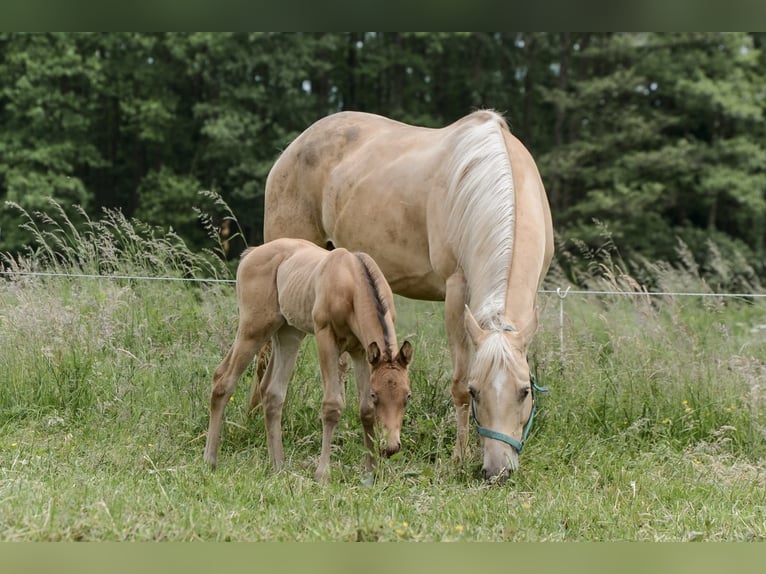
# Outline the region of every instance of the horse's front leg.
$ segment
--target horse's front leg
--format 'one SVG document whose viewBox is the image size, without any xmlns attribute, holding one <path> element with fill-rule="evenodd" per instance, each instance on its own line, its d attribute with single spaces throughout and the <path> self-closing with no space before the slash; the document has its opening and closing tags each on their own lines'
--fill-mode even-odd
<svg viewBox="0 0 766 574">
<path fill-rule="evenodd" d="M 323 385 L 322 417 L 323 431 L 321 454 L 318 463 L 315 478 L 318 482 L 327 482 L 332 442 L 335 429 L 345 406 L 345 393 L 339 366 L 340 351 L 333 331 L 328 327 L 316 331 L 316 339 Z"/>
<path fill-rule="evenodd" d="M 447 336 L 453 368 L 451 392 L 456 414 L 456 442 L 453 452 L 453 460 L 460 461 L 469 456 L 469 406 L 470 396 L 468 390 L 468 379 L 471 353 L 470 344 L 464 326 L 464 316 L 467 290 L 466 283 L 462 270 L 458 270 L 446 280 L 445 311 L 445 317 Z"/>
<path fill-rule="evenodd" d="M 204 461 L 212 467 L 216 469 L 225 408 L 234 392 L 239 378 L 248 366 L 268 335 L 265 330 L 255 331 L 255 335 L 245 329 L 239 329 L 235 341 L 225 357 L 214 372 L 212 389 L 210 397 L 210 411 L 209 424 L 204 452 Z"/>
<path fill-rule="evenodd" d="M 352 356 L 359 401 L 359 412 L 364 434 L 364 442 L 366 451 L 365 460 L 365 465 L 367 472 L 372 472 L 375 466 L 377 442 L 375 432 L 375 408 L 370 395 L 370 365 L 363 353 L 359 353 Z"/>
</svg>

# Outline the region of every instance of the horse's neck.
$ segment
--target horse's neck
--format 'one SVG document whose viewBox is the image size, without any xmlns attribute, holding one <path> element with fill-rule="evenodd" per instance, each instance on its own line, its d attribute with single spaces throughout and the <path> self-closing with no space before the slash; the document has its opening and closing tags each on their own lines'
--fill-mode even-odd
<svg viewBox="0 0 766 574">
<path fill-rule="evenodd" d="M 466 275 L 469 290 L 472 294 L 470 306 L 480 324 L 485 328 L 500 328 L 507 325 L 520 332 L 534 332 L 537 325 L 537 315 L 536 300 L 542 262 L 543 250 L 528 238 L 536 238 L 537 231 L 529 226 L 522 216 L 515 219 L 513 249 L 507 252 L 511 263 L 501 261 L 497 258 L 491 259 L 472 267 L 482 271 L 475 276 Z M 489 286 L 485 280 L 495 265 L 502 265 L 505 269 L 504 279 L 496 281 Z"/>
<path fill-rule="evenodd" d="M 537 326 L 537 293 L 541 285 L 544 272 L 547 268 L 547 240 L 544 234 L 544 207 L 535 198 L 531 191 L 527 190 L 525 194 L 517 194 L 517 213 L 514 232 L 514 249 L 508 276 L 504 314 L 515 328 L 532 336 Z"/>
<path fill-rule="evenodd" d="M 530 154 L 518 140 L 508 132 L 504 136 L 514 175 L 514 211 L 513 248 L 508 275 L 504 314 L 512 325 L 524 335 L 527 343 L 536 330 L 538 317 L 537 294 L 552 257 L 552 233 L 544 188 L 536 166 Z"/>
<path fill-rule="evenodd" d="M 519 331 L 536 330 L 537 317 L 536 300 L 537 283 L 530 285 L 528 280 L 513 273 L 512 270 L 509 281 L 505 307 L 503 315 L 506 321 L 515 329 Z"/>
</svg>

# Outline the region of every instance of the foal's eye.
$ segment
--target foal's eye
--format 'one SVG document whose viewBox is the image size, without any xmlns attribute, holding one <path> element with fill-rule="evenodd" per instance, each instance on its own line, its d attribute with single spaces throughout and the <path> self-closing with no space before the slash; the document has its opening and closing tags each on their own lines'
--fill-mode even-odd
<svg viewBox="0 0 766 574">
<path fill-rule="evenodd" d="M 405 400 L 405 405 L 409 403 L 412 395 L 410 394 L 412 393 L 408 393 Z"/>
<path fill-rule="evenodd" d="M 370 395 L 370 397 L 373 403 L 376 404 L 378 403 L 378 397 L 377 393 L 373 392 L 371 392 Z"/>
</svg>

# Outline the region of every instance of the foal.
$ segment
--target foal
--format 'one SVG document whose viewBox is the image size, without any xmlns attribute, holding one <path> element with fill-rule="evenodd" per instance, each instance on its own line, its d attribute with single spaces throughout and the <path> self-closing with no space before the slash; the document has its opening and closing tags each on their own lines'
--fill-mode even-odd
<svg viewBox="0 0 766 574">
<path fill-rule="evenodd" d="M 271 338 L 272 354 L 262 380 L 254 381 L 250 401 L 251 410 L 263 401 L 269 453 L 274 470 L 280 469 L 284 462 L 281 428 L 281 417 L 288 383 L 293 372 L 302 339 L 312 332 L 316 337 L 323 387 L 322 416 L 323 428 L 322 449 L 315 476 L 320 483 L 327 478 L 333 433 L 345 404 L 341 355 L 348 351 L 353 361 L 366 449 L 366 469 L 373 470 L 376 422 L 382 427 L 387 442 L 382 454 L 389 456 L 401 450 L 400 433 L 405 407 L 411 395 L 408 372 L 413 350 L 406 340 L 398 351 L 394 327 L 395 311 L 392 292 L 375 262 L 365 253 L 353 253 L 341 248 L 329 251 L 301 239 L 279 239 L 246 251 L 238 268 L 236 286 L 239 311 L 239 324 L 235 342 L 214 373 L 210 405 L 210 419 L 204 455 L 204 461 L 215 469 L 225 406 L 233 393 L 238 379 L 264 344 Z"/>
</svg>

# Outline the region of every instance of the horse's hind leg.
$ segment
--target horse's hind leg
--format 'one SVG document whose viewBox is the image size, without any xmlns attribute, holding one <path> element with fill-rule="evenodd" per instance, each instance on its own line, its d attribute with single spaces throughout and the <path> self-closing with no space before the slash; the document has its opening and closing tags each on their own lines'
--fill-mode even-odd
<svg viewBox="0 0 766 574">
<path fill-rule="evenodd" d="M 284 325 L 272 338 L 272 345 L 271 356 L 263 378 L 260 383 L 260 392 L 262 397 L 267 435 L 267 444 L 273 468 L 278 471 L 284 463 L 284 453 L 282 441 L 281 424 L 282 412 L 288 384 L 294 370 L 304 333 L 288 325 Z"/>
<path fill-rule="evenodd" d="M 234 391 L 239 378 L 249 365 L 265 338 L 246 334 L 244 330 L 240 328 L 234 343 L 223 360 L 215 370 L 213 378 L 213 385 L 210 400 L 210 417 L 206 443 L 204 453 L 204 461 L 215 469 L 217 465 L 217 456 L 221 438 L 224 410 Z"/>
</svg>

